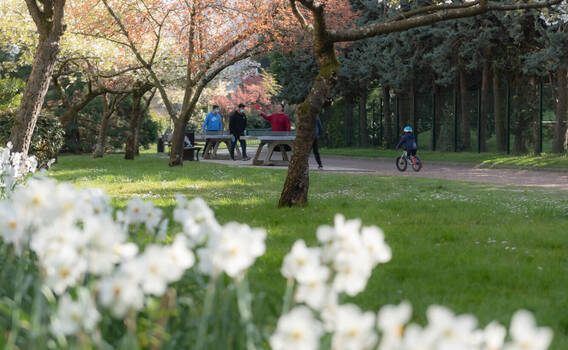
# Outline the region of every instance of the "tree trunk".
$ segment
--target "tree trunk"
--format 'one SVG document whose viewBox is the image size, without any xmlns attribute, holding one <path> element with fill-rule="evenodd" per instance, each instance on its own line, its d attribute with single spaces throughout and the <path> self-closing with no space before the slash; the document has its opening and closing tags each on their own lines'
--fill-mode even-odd
<svg viewBox="0 0 568 350">
<path fill-rule="evenodd" d="M 432 151 L 436 150 L 436 146 L 441 143 L 439 142 L 440 138 L 442 121 L 442 109 L 443 101 L 440 86 L 434 85 L 433 89 L 435 97 L 434 101 L 435 105 L 434 106 L 434 114 L 433 118 L 432 131 L 430 137 L 430 150 Z"/>
<path fill-rule="evenodd" d="M 345 96 L 345 105 L 346 111 L 345 115 L 346 119 L 346 145 L 349 146 L 353 146 L 354 142 L 353 143 L 354 137 L 354 126 L 353 105 L 354 101 L 352 97 L 351 96 L 347 96 L 346 98 Z"/>
<path fill-rule="evenodd" d="M 564 140 L 563 144 L 564 150 L 568 151 L 568 126 L 566 129 L 565 137 L 564 135 Z"/>
<path fill-rule="evenodd" d="M 145 110 L 138 115 L 137 122 L 134 135 L 134 148 L 135 156 L 139 156 L 140 155 L 139 146 L 139 139 L 140 131 L 142 126 L 142 122 L 144 118 L 145 114 Z"/>
<path fill-rule="evenodd" d="M 516 107 L 512 116 L 514 123 L 512 130 L 514 138 L 513 147 L 513 154 L 524 154 L 528 153 L 527 142 L 529 138 L 532 123 L 536 109 L 535 92 L 534 79 L 529 79 L 521 77 L 514 80 L 514 85 L 515 83 L 512 105 Z"/>
<path fill-rule="evenodd" d="M 479 138 L 480 143 L 479 148 L 482 152 L 487 152 L 487 127 L 488 115 L 490 111 L 490 71 L 491 65 L 487 60 L 483 65 L 482 74 L 481 95 L 481 105 L 480 122 L 479 124 L 480 130 L 477 131 L 480 133 Z"/>
<path fill-rule="evenodd" d="M 461 106 L 461 140 L 462 150 L 471 150 L 470 119 L 470 114 L 468 110 L 469 102 L 468 104 L 467 78 L 465 72 L 460 68 L 459 73 L 460 88 Z"/>
<path fill-rule="evenodd" d="M 297 110 L 298 121 L 293 153 L 279 203 L 279 207 L 304 206 L 308 201 L 309 179 L 309 167 L 308 160 L 315 134 L 315 128 L 317 117 L 331 96 L 331 90 L 336 84 L 340 66 L 335 53 L 334 46 L 326 30 L 323 15 L 323 9 L 314 12 L 315 31 L 314 36 L 314 52 L 319 68 L 319 72 L 307 97 Z"/>
<path fill-rule="evenodd" d="M 562 153 L 567 151 L 566 144 L 567 140 L 567 126 L 568 120 L 567 116 L 568 108 L 568 101 L 567 70 L 560 70 L 556 72 L 558 88 L 557 89 L 557 97 L 558 101 L 556 107 L 556 123 L 554 131 L 554 137 L 552 147 L 552 153 Z"/>
<path fill-rule="evenodd" d="M 20 105 L 17 111 L 15 121 L 11 129 L 10 140 L 13 145 L 13 151 L 23 153 L 24 157 L 28 154 L 30 144 L 37 120 L 41 110 L 49 85 L 59 51 L 60 47 L 60 38 L 63 32 L 61 29 L 61 32 L 57 31 L 44 35 L 40 34 L 37 48 L 31 72 L 26 84 Z"/>
<path fill-rule="evenodd" d="M 414 133 L 416 138 L 417 137 L 416 122 L 416 95 L 414 79 L 413 78 L 410 82 L 409 93 L 409 114 L 408 119 L 410 127 L 411 126 L 415 129 Z"/>
<path fill-rule="evenodd" d="M 393 147 L 393 137 L 392 122 L 392 118 L 390 104 L 390 86 L 383 86 L 383 98 L 384 104 L 383 108 L 384 120 L 384 142 L 387 148 Z"/>
<path fill-rule="evenodd" d="M 119 95 L 114 95 L 109 98 L 108 94 L 103 94 L 103 117 L 100 124 L 99 129 L 97 143 L 94 154 L 94 158 L 98 158 L 103 157 L 105 150 L 106 144 L 106 140 L 109 124 L 110 119 L 116 109 L 120 103 L 124 98 L 127 94 Z"/>
<path fill-rule="evenodd" d="M 359 116 L 360 138 L 360 146 L 365 147 L 369 146 L 368 134 L 367 123 L 367 107 L 366 109 L 367 101 L 367 95 L 366 91 L 360 96 L 359 105 Z"/>
<path fill-rule="evenodd" d="M 99 126 L 98 138 L 94 154 L 94 158 L 99 158 L 103 157 L 105 151 L 106 143 L 106 139 L 110 117 L 113 113 L 108 113 L 108 108 L 105 100 L 105 105 L 104 110 L 103 117 Z"/>
<path fill-rule="evenodd" d="M 181 117 L 174 121 L 174 129 L 171 142 L 170 155 L 169 162 L 169 166 L 174 166 L 183 165 L 183 154 L 184 142 L 185 130 L 188 123 Z"/>
<path fill-rule="evenodd" d="M 532 137 L 533 141 L 533 151 L 536 155 L 540 153 L 540 138 L 539 125 L 540 121 L 539 108 L 538 109 L 539 103 L 540 94 L 539 83 L 536 78 L 531 78 L 531 84 L 534 88 L 530 91 L 534 91 L 535 101 L 534 106 L 537 106 L 534 110 L 532 114 L 532 129 L 533 133 Z"/>
<path fill-rule="evenodd" d="M 507 138 L 506 117 L 506 113 L 504 113 L 502 101 L 504 100 L 502 90 L 501 78 L 501 74 L 496 66 L 494 64 L 493 71 L 493 88 L 494 106 L 495 124 L 495 128 L 497 148 L 498 152 L 507 152 Z"/>
<path fill-rule="evenodd" d="M 139 117 L 141 113 L 141 103 L 142 97 L 145 92 L 138 88 L 134 88 L 132 95 L 132 106 L 130 116 L 129 126 L 128 128 L 125 149 L 125 159 L 130 160 L 134 160 L 136 152 L 136 138 L 135 136 Z"/>
<path fill-rule="evenodd" d="M 140 155 L 139 150 L 139 137 L 142 126 L 142 123 L 147 110 L 148 110 L 157 90 L 155 88 L 147 99 L 145 99 L 145 107 L 143 108 L 138 116 L 137 123 L 134 136 L 134 144 L 135 154 L 136 156 Z M 150 88 L 150 86 L 147 87 Z"/>
</svg>

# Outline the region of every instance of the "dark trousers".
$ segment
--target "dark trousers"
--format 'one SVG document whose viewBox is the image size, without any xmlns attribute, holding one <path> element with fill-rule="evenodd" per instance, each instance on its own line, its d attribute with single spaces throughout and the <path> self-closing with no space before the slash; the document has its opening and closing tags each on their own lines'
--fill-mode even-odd
<svg viewBox="0 0 568 350">
<path fill-rule="evenodd" d="M 211 142 L 211 140 L 210 139 L 206 139 L 205 145 L 203 149 L 203 157 L 205 154 L 206 150 L 208 146 Z"/>
<path fill-rule="evenodd" d="M 321 158 L 320 158 L 318 142 L 318 138 L 316 137 L 314 140 L 312 147 L 313 151 L 316 161 L 321 168 L 322 165 Z"/>
<path fill-rule="evenodd" d="M 407 150 L 407 155 L 410 159 L 411 156 L 416 156 L 416 154 L 417 150 L 415 149 L 413 150 Z"/>
<path fill-rule="evenodd" d="M 237 140 L 239 141 L 241 146 L 242 152 L 242 157 L 245 158 L 247 157 L 246 150 L 246 140 L 244 140 L 240 139 L 240 136 L 236 136 L 235 134 L 235 138 L 234 142 L 232 139 L 231 143 L 229 151 L 230 151 L 230 155 L 231 159 L 234 159 L 234 151 Z"/>
</svg>

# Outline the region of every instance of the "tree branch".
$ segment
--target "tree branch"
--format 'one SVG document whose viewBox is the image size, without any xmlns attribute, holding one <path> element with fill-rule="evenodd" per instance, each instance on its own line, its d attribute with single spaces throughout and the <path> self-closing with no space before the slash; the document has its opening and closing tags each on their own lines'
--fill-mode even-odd
<svg viewBox="0 0 568 350">
<path fill-rule="evenodd" d="M 388 22 L 401 20 L 434 11 L 438 11 L 446 9 L 450 9 L 465 8 L 475 6 L 479 4 L 479 1 L 474 1 L 462 3 L 455 3 L 439 5 L 432 5 L 419 8 L 405 12 L 399 15 L 393 19 L 388 21 Z"/>
<path fill-rule="evenodd" d="M 132 51 L 135 55 L 138 60 L 144 67 L 150 75 L 155 85 L 159 90 L 163 101 L 171 119 L 175 121 L 177 118 L 171 102 L 168 97 L 167 93 L 164 86 L 156 74 L 153 70 L 151 65 L 144 59 L 136 47 L 131 39 L 129 34 L 124 25 L 120 19 L 113 10 L 108 3 L 108 0 L 102 0 L 104 4 L 108 11 L 115 21 L 119 26 L 123 34 L 126 38 Z"/>
<path fill-rule="evenodd" d="M 474 6 L 463 8 L 446 8 L 439 10 L 430 9 L 431 14 L 426 14 L 393 22 L 383 22 L 366 25 L 359 28 L 342 30 L 333 30 L 329 31 L 332 42 L 341 42 L 354 41 L 375 36 L 402 31 L 418 27 L 425 26 L 448 20 L 469 17 L 485 13 L 489 11 L 501 11 L 531 9 L 546 7 L 560 3 L 563 0 L 556 0 L 542 1 L 534 3 L 527 3 L 515 5 L 503 5 L 490 3 L 486 0 L 481 1 L 476 1 Z M 446 5 L 438 5 L 439 8 Z"/>
<path fill-rule="evenodd" d="M 38 29 L 38 30 L 42 30 L 44 29 L 45 21 L 43 17 L 43 14 L 39 8 L 37 4 L 36 0 L 25 0 L 28 10 Z"/>
<path fill-rule="evenodd" d="M 291 7 L 292 11 L 292 12 L 299 22 L 303 30 L 310 33 L 313 32 L 313 26 L 307 23 L 306 19 L 305 18 L 300 12 L 297 6 L 296 0 L 289 0 L 289 3 Z"/>
</svg>

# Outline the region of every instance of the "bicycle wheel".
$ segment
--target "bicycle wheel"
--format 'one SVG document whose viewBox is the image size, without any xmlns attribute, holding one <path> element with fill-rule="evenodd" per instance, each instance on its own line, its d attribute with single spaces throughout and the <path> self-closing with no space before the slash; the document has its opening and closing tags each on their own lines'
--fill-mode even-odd
<svg viewBox="0 0 568 350">
<path fill-rule="evenodd" d="M 418 156 L 415 156 L 415 161 L 412 165 L 413 170 L 417 172 L 422 168 L 421 163 L 421 161 Z"/>
<path fill-rule="evenodd" d="M 407 160 L 404 158 L 400 156 L 396 158 L 396 165 L 398 170 L 402 172 L 403 172 L 406 170 L 407 166 Z"/>
</svg>

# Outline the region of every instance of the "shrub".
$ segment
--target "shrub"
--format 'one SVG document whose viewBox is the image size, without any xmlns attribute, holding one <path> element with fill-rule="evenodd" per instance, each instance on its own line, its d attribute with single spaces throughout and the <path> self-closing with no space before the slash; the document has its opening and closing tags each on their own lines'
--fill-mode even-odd
<svg viewBox="0 0 568 350">
<path fill-rule="evenodd" d="M 61 124 L 59 120 L 53 116 L 49 115 L 43 115 L 38 118 L 30 146 L 30 154 L 34 154 L 37 159 L 39 168 L 46 167 L 48 163 L 51 159 L 56 158 L 64 142 L 64 132 Z M 14 121 L 14 114 L 5 114 L 0 116 L 0 144 L 4 145 L 8 142 L 10 135 L 10 131 Z"/>
</svg>

